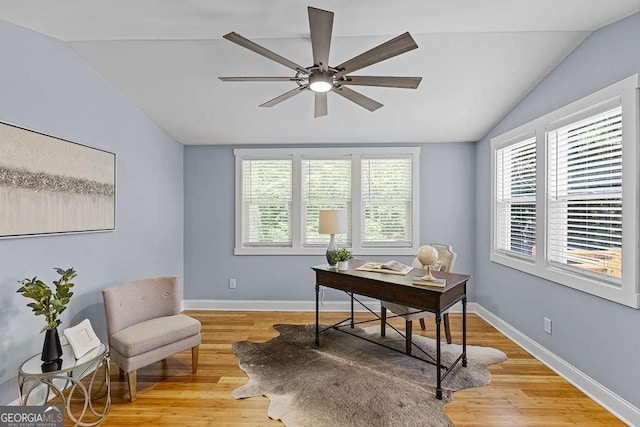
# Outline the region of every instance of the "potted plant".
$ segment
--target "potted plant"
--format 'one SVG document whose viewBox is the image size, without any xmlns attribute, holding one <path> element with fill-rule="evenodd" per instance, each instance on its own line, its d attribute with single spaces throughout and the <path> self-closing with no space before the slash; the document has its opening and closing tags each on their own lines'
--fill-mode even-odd
<svg viewBox="0 0 640 427">
<path fill-rule="evenodd" d="M 61 276 L 59 280 L 54 280 L 55 292 L 47 285 L 36 277 L 32 279 L 25 279 L 19 282 L 22 286 L 16 291 L 27 298 L 33 299 L 35 301 L 26 305 L 32 309 L 36 316 L 41 315 L 45 316 L 45 325 L 41 332 L 45 330 L 45 337 L 41 359 L 44 363 L 54 363 L 58 361 L 62 355 L 62 350 L 57 329 L 57 326 L 61 324 L 61 320 L 57 317 L 64 311 L 73 294 L 70 290 L 74 285 L 71 280 L 77 275 L 73 268 L 65 269 L 55 268 L 56 272 Z"/>
<path fill-rule="evenodd" d="M 348 261 L 353 258 L 352 252 L 345 248 L 341 248 L 336 251 L 334 255 L 334 259 L 337 264 L 337 269 L 340 271 L 344 271 L 348 270 Z"/>
</svg>

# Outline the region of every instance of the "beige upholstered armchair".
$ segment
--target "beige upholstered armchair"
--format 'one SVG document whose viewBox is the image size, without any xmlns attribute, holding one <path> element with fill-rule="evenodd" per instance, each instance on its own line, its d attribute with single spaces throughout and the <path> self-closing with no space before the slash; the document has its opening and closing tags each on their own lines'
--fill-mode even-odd
<svg viewBox="0 0 640 427">
<path fill-rule="evenodd" d="M 385 335 L 387 311 L 388 310 L 397 315 L 399 315 L 405 319 L 405 333 L 407 337 L 407 344 L 406 349 L 407 353 L 411 353 L 412 320 L 419 320 L 422 330 L 426 329 L 424 318 L 435 316 L 433 313 L 421 311 L 413 308 L 384 301 L 381 301 L 381 336 Z M 444 272 L 452 272 L 458 254 L 453 251 L 451 246 L 437 243 L 430 243 L 438 252 L 438 260 L 432 268 Z M 448 313 L 443 314 L 444 327 L 447 343 L 452 344 Z M 423 266 L 416 257 L 412 266 L 416 268 L 423 268 Z"/>
<path fill-rule="evenodd" d="M 111 358 L 127 376 L 131 402 L 136 399 L 136 370 L 164 359 L 174 354 L 187 349 L 192 349 L 192 371 L 196 374 L 198 365 L 198 352 L 201 341 L 201 325 L 199 321 L 180 313 L 180 291 L 175 276 L 133 281 L 122 285 L 107 288 L 102 291 L 106 314 Z"/>
</svg>

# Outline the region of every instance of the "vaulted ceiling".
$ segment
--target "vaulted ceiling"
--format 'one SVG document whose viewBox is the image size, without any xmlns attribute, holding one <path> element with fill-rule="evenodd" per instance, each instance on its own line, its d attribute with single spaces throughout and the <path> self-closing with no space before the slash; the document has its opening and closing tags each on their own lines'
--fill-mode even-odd
<svg viewBox="0 0 640 427">
<path fill-rule="evenodd" d="M 182 144 L 421 142 L 477 141 L 592 31 L 640 11 L 640 0 L 455 0 L 412 0 L 397 2 L 385 0 L 318 1 L 310 5 L 293 0 L 182 0 L 0 0 L 0 18 L 68 42 L 101 74 Z M 313 119 L 313 93 L 304 93 L 269 109 L 257 106 L 295 87 L 293 82 L 222 83 L 217 76 L 292 76 L 291 70 L 222 39 L 223 35 L 233 30 L 302 65 L 312 65 L 307 12 L 308 5 L 335 12 L 330 64 L 337 64 L 406 31 L 410 31 L 420 48 L 354 73 L 362 75 L 422 76 L 423 80 L 418 90 L 359 87 L 359 91 L 385 105 L 372 113 L 340 97 L 329 93 L 329 116 Z"/>
</svg>

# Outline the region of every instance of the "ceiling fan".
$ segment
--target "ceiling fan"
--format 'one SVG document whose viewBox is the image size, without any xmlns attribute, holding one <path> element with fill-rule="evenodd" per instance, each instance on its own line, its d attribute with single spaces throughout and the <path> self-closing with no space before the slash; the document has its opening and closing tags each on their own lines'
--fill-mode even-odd
<svg viewBox="0 0 640 427">
<path fill-rule="evenodd" d="M 297 87 L 279 96 L 260 105 L 260 107 L 272 107 L 306 90 L 312 90 L 315 95 L 315 117 L 327 116 L 327 92 L 331 91 L 371 111 L 375 111 L 384 105 L 346 86 L 371 86 L 416 89 L 421 81 L 422 77 L 352 76 L 350 73 L 417 48 L 418 47 L 411 35 L 407 32 L 348 60 L 334 67 L 328 66 L 334 13 L 312 7 L 308 7 L 311 40 L 314 65 L 307 67 L 302 66 L 234 32 L 222 36 L 228 40 L 287 67 L 297 72 L 293 77 L 218 77 L 223 81 L 239 82 L 256 81 L 291 81 L 296 83 Z"/>
</svg>

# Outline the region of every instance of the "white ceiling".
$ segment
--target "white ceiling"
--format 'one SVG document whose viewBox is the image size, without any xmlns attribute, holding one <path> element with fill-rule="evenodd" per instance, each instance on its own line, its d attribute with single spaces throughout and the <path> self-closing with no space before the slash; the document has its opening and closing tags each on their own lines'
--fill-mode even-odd
<svg viewBox="0 0 640 427">
<path fill-rule="evenodd" d="M 423 80 L 418 90 L 358 87 L 358 91 L 386 105 L 372 114 L 335 94 L 329 94 L 329 116 L 313 119 L 313 93 L 304 93 L 272 108 L 257 108 L 260 104 L 294 87 L 295 83 L 222 83 L 216 76 L 291 76 L 291 70 L 220 38 L 233 30 L 302 65 L 312 64 L 306 4 L 295 0 L 194 0 L 186 1 L 164 0 L 0 0 L 0 18 L 68 42 L 103 75 L 182 144 L 304 143 L 309 142 L 441 142 L 478 140 L 513 106 L 592 31 L 640 11 L 640 0 L 413 0 L 398 2 L 383 0 L 317 1 L 310 5 L 336 12 L 330 65 L 337 64 L 406 31 L 410 31 L 420 48 L 359 71 L 356 75 L 390 75 L 423 76 Z"/>
</svg>

